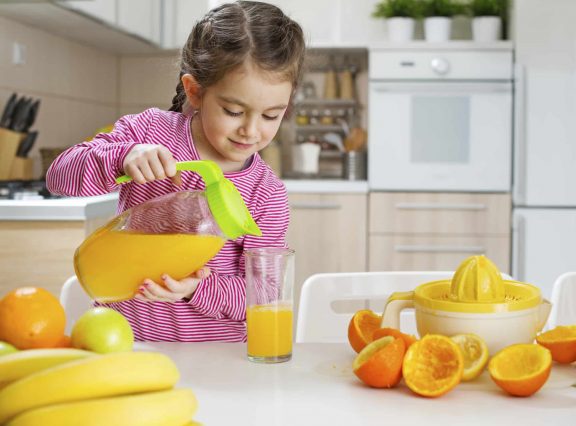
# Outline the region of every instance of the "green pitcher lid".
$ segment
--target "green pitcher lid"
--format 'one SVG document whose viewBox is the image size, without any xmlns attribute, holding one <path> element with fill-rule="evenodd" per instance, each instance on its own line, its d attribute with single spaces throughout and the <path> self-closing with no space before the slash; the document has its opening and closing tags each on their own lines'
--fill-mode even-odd
<svg viewBox="0 0 576 426">
<path fill-rule="evenodd" d="M 253 219 L 238 190 L 231 181 L 225 178 L 220 168 L 215 162 L 207 160 L 192 161 L 178 162 L 175 167 L 179 171 L 193 171 L 199 173 L 206 185 L 205 193 L 210 209 L 218 225 L 226 237 L 230 239 L 235 239 L 244 235 L 249 235 L 262 236 L 261 231 Z M 125 175 L 116 179 L 116 183 L 120 184 L 132 180 L 129 176 Z"/>
</svg>

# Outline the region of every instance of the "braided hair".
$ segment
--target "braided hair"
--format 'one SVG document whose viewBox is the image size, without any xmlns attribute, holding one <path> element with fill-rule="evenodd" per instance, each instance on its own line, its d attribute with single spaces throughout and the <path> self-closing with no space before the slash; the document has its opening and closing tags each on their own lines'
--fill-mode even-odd
<svg viewBox="0 0 576 426">
<path fill-rule="evenodd" d="M 199 21 L 194 26 L 182 50 L 179 80 L 169 111 L 185 112 L 186 96 L 181 78 L 184 74 L 191 74 L 203 89 L 216 83 L 229 72 L 240 66 L 249 58 L 262 70 L 276 73 L 292 83 L 294 91 L 300 81 L 305 50 L 303 31 L 297 23 L 284 14 L 280 8 L 267 3 L 251 1 L 239 1 L 225 4 L 210 11 Z"/>
</svg>

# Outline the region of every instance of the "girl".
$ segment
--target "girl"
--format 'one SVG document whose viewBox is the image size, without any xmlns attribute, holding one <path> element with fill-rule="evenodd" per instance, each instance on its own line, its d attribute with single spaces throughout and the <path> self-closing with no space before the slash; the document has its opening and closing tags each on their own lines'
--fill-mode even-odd
<svg viewBox="0 0 576 426">
<path fill-rule="evenodd" d="M 215 161 L 240 192 L 247 206 L 262 232 L 262 237 L 245 236 L 226 243 L 217 256 L 202 269 L 179 282 L 164 274 L 162 284 L 145 279 L 135 299 L 105 305 L 122 313 L 129 320 L 138 341 L 245 341 L 245 285 L 242 253 L 245 248 L 268 246 L 284 247 L 289 215 L 286 188 L 257 153 L 269 144 L 277 131 L 299 81 L 305 49 L 302 28 L 276 7 L 262 2 L 238 1 L 214 9 L 195 25 L 182 52 L 180 79 L 170 110 L 149 109 L 137 115 L 128 115 L 117 121 L 111 133 L 98 135 L 94 140 L 73 146 L 58 157 L 51 166 L 46 177 L 48 189 L 55 194 L 74 196 L 91 196 L 119 190 L 113 179 L 124 174 L 131 176 L 134 182 L 120 186 L 118 213 L 157 196 L 179 190 L 201 190 L 205 187 L 199 175 L 189 172 L 176 176 L 175 162 L 200 159 Z"/>
</svg>

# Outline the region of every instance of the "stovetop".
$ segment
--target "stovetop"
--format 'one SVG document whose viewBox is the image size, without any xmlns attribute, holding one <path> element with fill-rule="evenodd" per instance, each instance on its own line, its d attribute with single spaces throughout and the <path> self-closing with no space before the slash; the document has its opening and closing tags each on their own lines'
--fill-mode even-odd
<svg viewBox="0 0 576 426">
<path fill-rule="evenodd" d="M 44 180 L 14 180 L 12 181 L 0 181 L 0 200 L 28 200 L 51 199 L 63 198 L 63 197 L 51 194 L 46 188 L 46 184 Z"/>
</svg>

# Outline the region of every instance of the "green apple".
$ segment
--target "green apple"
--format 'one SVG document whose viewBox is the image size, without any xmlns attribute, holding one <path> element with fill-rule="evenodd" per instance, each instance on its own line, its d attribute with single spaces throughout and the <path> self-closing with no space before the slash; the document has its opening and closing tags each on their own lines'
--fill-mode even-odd
<svg viewBox="0 0 576 426">
<path fill-rule="evenodd" d="M 10 353 L 17 352 L 18 350 L 17 348 L 10 344 L 6 342 L 0 341 L 0 356 L 9 354 Z"/>
<path fill-rule="evenodd" d="M 123 315 L 112 309 L 103 307 L 97 307 L 89 310 L 82 315 L 73 326 L 71 334 L 71 341 L 72 347 L 100 353 L 131 351 L 134 343 L 134 336 L 131 326 Z"/>
</svg>

